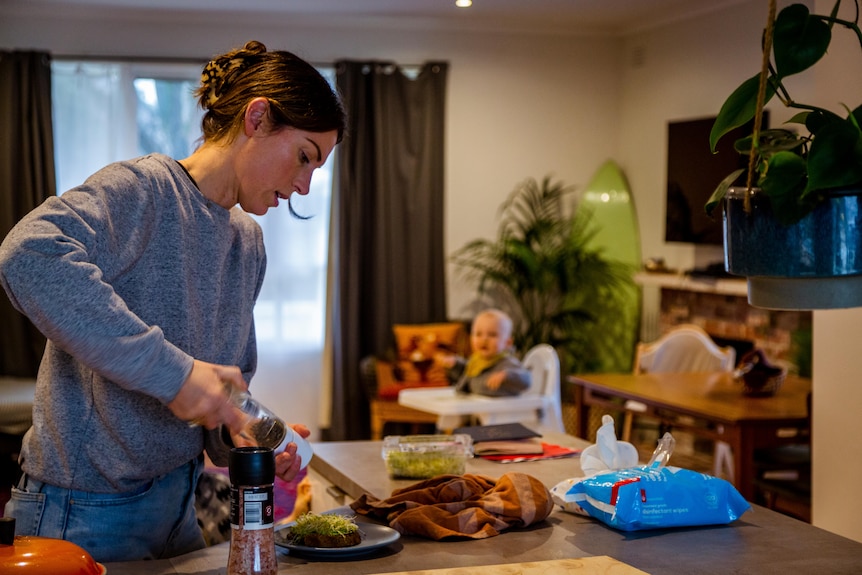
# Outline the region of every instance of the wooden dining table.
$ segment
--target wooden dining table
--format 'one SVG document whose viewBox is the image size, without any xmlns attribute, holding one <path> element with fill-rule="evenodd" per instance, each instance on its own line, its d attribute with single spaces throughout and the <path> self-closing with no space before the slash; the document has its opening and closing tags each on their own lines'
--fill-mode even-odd
<svg viewBox="0 0 862 575">
<path fill-rule="evenodd" d="M 623 374 L 609 373 L 569 376 L 569 382 L 573 384 L 577 417 L 577 435 L 588 439 L 590 410 L 621 411 L 626 400 L 634 400 L 646 406 L 645 415 L 653 416 L 678 429 L 709 439 L 728 443 L 732 449 L 735 473 L 733 483 L 746 499 L 752 500 L 755 493 L 755 449 L 794 443 L 806 443 L 809 439 L 810 422 L 808 399 L 812 385 L 811 380 L 788 374 L 780 389 L 770 397 L 751 397 L 743 394 L 743 386 L 728 372 L 692 372 L 685 373 Z"/>
</svg>

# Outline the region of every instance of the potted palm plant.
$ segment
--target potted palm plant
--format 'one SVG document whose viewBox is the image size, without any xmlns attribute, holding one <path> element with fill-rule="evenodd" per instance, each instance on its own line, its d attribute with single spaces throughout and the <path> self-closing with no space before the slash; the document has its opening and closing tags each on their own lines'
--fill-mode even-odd
<svg viewBox="0 0 862 575">
<path fill-rule="evenodd" d="M 715 121 L 710 138 L 713 151 L 719 139 L 733 129 L 755 120 L 752 134 L 734 143 L 736 150 L 749 156 L 746 186 L 732 187 L 745 170 L 737 170 L 720 183 L 705 207 L 708 213 L 723 204 L 725 232 L 725 261 L 728 272 L 748 277 L 750 303 L 766 307 L 811 309 L 862 305 L 862 107 L 850 108 L 843 104 L 839 112 L 794 100 L 785 85 L 785 79 L 811 69 L 825 55 L 831 43 L 833 30 L 840 29 L 853 33 L 862 49 L 858 0 L 854 20 L 839 18 L 841 0 L 837 0 L 830 14 L 813 14 L 805 4 L 790 4 L 776 15 L 775 0 L 769 0 L 769 14 L 763 38 L 763 58 L 760 72 L 744 82 L 726 100 Z M 772 98 L 779 98 L 784 105 L 800 111 L 787 122 L 801 129 L 761 129 L 762 110 Z"/>
<path fill-rule="evenodd" d="M 547 343 L 558 349 L 563 373 L 594 371 L 630 371 L 637 318 L 623 318 L 624 301 L 634 288 L 632 267 L 606 258 L 600 250 L 591 247 L 590 242 L 597 230 L 586 210 L 578 209 L 573 188 L 545 177 L 541 182 L 529 178 L 519 184 L 500 207 L 501 217 L 496 240 L 475 239 L 453 253 L 452 261 L 477 283 L 482 305 L 492 305 L 502 308 L 512 316 L 514 345 L 521 353 L 540 343 Z"/>
</svg>

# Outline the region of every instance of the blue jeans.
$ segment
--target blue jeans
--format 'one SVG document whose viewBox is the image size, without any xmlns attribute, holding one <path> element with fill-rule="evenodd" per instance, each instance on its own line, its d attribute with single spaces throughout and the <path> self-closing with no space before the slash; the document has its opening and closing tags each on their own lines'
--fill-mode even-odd
<svg viewBox="0 0 862 575">
<path fill-rule="evenodd" d="M 11 499 L 7 504 L 4 514 L 16 518 L 16 534 L 42 536 L 68 540 L 85 549 L 96 561 L 105 562 L 168 558 L 203 548 L 205 544 L 195 513 L 195 487 L 203 466 L 202 460 L 196 459 L 162 476 L 155 478 L 143 487 L 132 492 L 105 494 L 59 488 L 24 475 L 16 488 L 12 489 Z"/>
</svg>

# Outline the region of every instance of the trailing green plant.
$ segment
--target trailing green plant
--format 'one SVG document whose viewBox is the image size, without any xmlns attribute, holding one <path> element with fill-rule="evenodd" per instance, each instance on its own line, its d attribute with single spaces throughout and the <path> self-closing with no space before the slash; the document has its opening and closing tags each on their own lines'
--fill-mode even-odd
<svg viewBox="0 0 862 575">
<path fill-rule="evenodd" d="M 625 317 L 626 299 L 633 296 L 633 267 L 604 257 L 600 250 L 589 245 L 597 230 L 588 211 L 578 209 L 573 188 L 545 177 L 540 183 L 533 179 L 524 180 L 510 194 L 500 208 L 500 222 L 496 239 L 475 239 L 453 253 L 452 259 L 456 266 L 466 270 L 467 277 L 477 281 L 479 295 L 512 315 L 514 345 L 522 353 L 540 343 L 548 343 L 557 349 L 564 373 L 595 371 L 629 371 L 631 364 L 636 320 Z"/>
<path fill-rule="evenodd" d="M 862 105 L 851 110 L 843 102 L 844 112 L 839 114 L 821 107 L 793 100 L 784 84 L 785 79 L 809 69 L 823 57 L 832 41 L 832 30 L 836 25 L 855 33 L 862 49 L 862 34 L 859 27 L 859 3 L 855 0 L 856 16 L 851 22 L 837 17 L 841 0 L 837 0 L 829 15 L 812 14 L 804 4 L 791 4 L 775 15 L 775 0 L 770 0 L 769 16 L 763 42 L 763 59 L 761 72 L 745 81 L 725 101 L 712 128 L 710 143 L 713 152 L 721 136 L 755 119 L 753 134 L 734 142 L 735 150 L 750 156 L 748 189 L 754 185 L 754 174 L 758 174 L 756 185 L 768 195 L 773 212 L 778 220 L 785 224 L 794 223 L 809 213 L 826 198 L 829 190 L 862 185 Z M 777 96 L 785 106 L 801 110 L 787 122 L 804 128 L 802 134 L 786 129 L 759 130 L 764 104 Z M 727 176 L 718 186 L 705 206 L 709 215 L 721 201 L 727 190 L 746 170 L 740 169 Z M 861 74 L 862 70 L 848 66 L 847 74 Z"/>
</svg>

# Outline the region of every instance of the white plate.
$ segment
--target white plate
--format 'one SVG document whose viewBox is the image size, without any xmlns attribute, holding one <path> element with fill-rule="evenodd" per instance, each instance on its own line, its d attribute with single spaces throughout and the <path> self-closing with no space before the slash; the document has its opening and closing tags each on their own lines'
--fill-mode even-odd
<svg viewBox="0 0 862 575">
<path fill-rule="evenodd" d="M 287 529 L 295 523 L 290 523 L 275 532 L 275 542 L 277 546 L 288 549 L 291 553 L 295 553 L 310 557 L 334 557 L 342 558 L 363 555 L 384 547 L 396 541 L 401 537 L 399 532 L 387 526 L 371 523 L 358 523 L 362 539 L 359 544 L 347 547 L 332 548 L 309 547 L 301 545 L 295 545 L 287 541 Z"/>
</svg>

